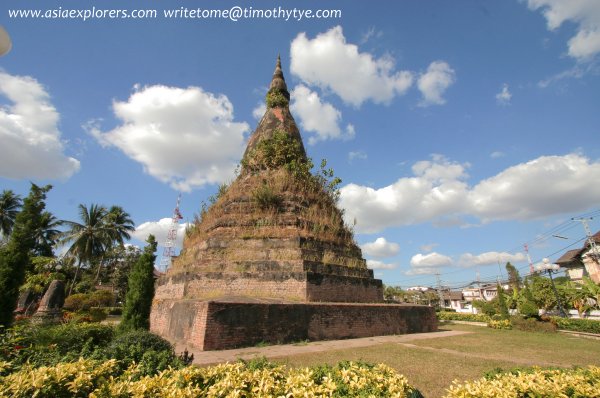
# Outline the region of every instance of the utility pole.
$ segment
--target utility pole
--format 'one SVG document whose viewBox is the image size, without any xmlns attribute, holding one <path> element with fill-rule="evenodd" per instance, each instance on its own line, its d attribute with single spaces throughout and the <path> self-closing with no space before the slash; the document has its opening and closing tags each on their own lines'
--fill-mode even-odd
<svg viewBox="0 0 600 398">
<path fill-rule="evenodd" d="M 175 243 L 177 236 L 177 232 L 179 225 L 179 221 L 183 218 L 179 210 L 181 195 L 180 193 L 177 199 L 176 206 L 173 212 L 170 226 L 168 231 L 166 240 L 164 244 L 164 248 L 163 253 L 160 264 L 160 269 L 163 273 L 167 271 L 171 264 L 172 258 L 175 254 L 174 249 Z"/>
<path fill-rule="evenodd" d="M 440 303 L 440 309 L 445 308 L 444 304 L 446 303 L 444 301 L 442 289 L 440 276 L 439 272 L 436 272 L 436 280 L 438 288 L 438 292 Z"/>
<path fill-rule="evenodd" d="M 588 221 L 594 219 L 590 217 L 591 218 L 572 218 L 573 221 L 577 221 L 581 222 L 585 231 L 587 239 L 591 249 L 592 254 L 592 258 L 598 263 L 598 260 L 600 256 L 600 251 L 599 251 L 588 224 Z"/>
</svg>

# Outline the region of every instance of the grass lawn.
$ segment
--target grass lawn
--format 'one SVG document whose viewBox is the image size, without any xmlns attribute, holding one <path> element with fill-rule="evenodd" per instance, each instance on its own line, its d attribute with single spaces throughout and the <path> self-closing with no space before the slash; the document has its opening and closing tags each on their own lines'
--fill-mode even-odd
<svg viewBox="0 0 600 398">
<path fill-rule="evenodd" d="M 362 360 L 373 363 L 385 363 L 407 377 L 410 383 L 419 389 L 426 398 L 442 397 L 453 380 L 465 381 L 480 378 L 486 372 L 498 367 L 508 370 L 516 367 L 533 366 L 571 367 L 575 365 L 584 366 L 592 364 L 600 366 L 600 340 L 592 340 L 555 333 L 550 334 L 509 330 L 499 330 L 467 325 L 442 324 L 439 329 L 468 331 L 473 333 L 458 336 L 411 341 L 410 344 L 385 344 L 355 349 L 338 350 L 315 354 L 303 354 L 280 358 L 276 361 L 292 366 L 309 366 L 325 363 L 334 364 L 342 360 Z"/>
</svg>

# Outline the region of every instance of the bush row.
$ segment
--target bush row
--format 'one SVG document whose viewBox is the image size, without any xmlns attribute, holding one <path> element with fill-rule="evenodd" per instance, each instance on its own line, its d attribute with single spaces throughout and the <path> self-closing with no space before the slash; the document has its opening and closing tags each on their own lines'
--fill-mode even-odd
<svg viewBox="0 0 600 398">
<path fill-rule="evenodd" d="M 373 365 L 357 362 L 342 362 L 335 366 L 323 366 L 299 369 L 273 364 L 265 361 L 224 364 L 207 368 L 189 367 L 177 370 L 169 369 L 152 376 L 140 377 L 138 367 L 133 365 L 120 375 L 116 359 L 103 362 L 81 359 L 76 362 L 59 364 L 51 368 L 26 368 L 0 379 L 0 397 L 55 397 L 86 396 L 98 398 L 113 397 L 119 398 L 134 397 L 294 397 L 302 396 L 307 397 L 399 397 L 422 398 L 420 392 L 408 384 L 406 378 L 385 365 Z"/>
<path fill-rule="evenodd" d="M 596 320 L 585 319 L 571 318 L 551 317 L 552 321 L 556 323 L 557 327 L 560 329 L 581 332 L 600 334 L 600 321 Z"/>
<path fill-rule="evenodd" d="M 139 364 L 139 370 L 148 375 L 152 375 L 169 367 L 181 368 L 183 364 L 176 356 L 170 343 L 160 337 L 145 330 L 140 330 L 119 334 L 112 326 L 92 323 L 70 323 L 56 326 L 37 326 L 29 325 L 11 328 L 5 331 L 0 331 L 0 361 L 4 361 L 3 373 L 16 372 L 22 368 L 31 367 L 53 366 L 63 362 L 72 362 L 81 357 L 98 360 L 118 359 L 119 366 L 123 369 L 127 368 L 131 363 Z"/>
<path fill-rule="evenodd" d="M 482 322 L 486 322 L 486 323 L 490 321 L 490 317 L 485 314 L 479 314 L 461 313 L 453 312 L 441 311 L 436 313 L 439 320 L 456 320 L 461 321 Z"/>
<path fill-rule="evenodd" d="M 82 359 L 69 363 L 61 363 L 54 367 L 33 368 L 29 365 L 16 372 L 0 378 L 0 398 L 11 397 L 91 397 L 95 398 L 164 397 L 307 397 L 395 397 L 422 398 L 421 393 L 407 382 L 406 378 L 384 364 L 374 365 L 358 362 L 341 362 L 335 366 L 320 366 L 309 368 L 290 368 L 270 363 L 265 360 L 224 364 L 205 368 L 187 367 L 180 369 L 167 369 L 153 376 L 145 376 L 135 363 L 123 372 L 117 360 L 100 361 L 89 359 Z M 566 369 L 520 369 L 505 373 L 493 373 L 477 380 L 461 383 L 456 381 L 448 389 L 444 398 L 517 397 L 597 397 L 600 390 L 600 367 L 590 366 L 586 368 Z M 0 373 L 7 364 L 0 361 Z"/>
<path fill-rule="evenodd" d="M 535 369 L 528 371 L 519 371 L 512 373 L 505 373 L 461 384 L 455 381 L 444 398 L 468 398 L 491 397 L 499 398 L 526 397 L 598 397 L 600 389 L 600 367 L 590 366 L 588 368 L 549 370 Z"/>
</svg>

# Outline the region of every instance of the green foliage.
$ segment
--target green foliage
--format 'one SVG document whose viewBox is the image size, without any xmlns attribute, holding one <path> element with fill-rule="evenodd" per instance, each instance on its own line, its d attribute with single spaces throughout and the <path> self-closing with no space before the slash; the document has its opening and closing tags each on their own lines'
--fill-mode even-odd
<svg viewBox="0 0 600 398">
<path fill-rule="evenodd" d="M 343 398 L 352 397 L 368 397 L 423 398 L 422 394 L 408 383 L 407 379 L 386 365 L 372 365 L 360 362 L 342 362 L 335 366 L 327 366 L 295 369 L 284 366 L 265 363 L 256 364 L 240 362 L 201 368 L 192 366 L 181 369 L 169 369 L 143 378 L 139 364 L 124 371 L 114 359 L 104 362 L 83 359 L 76 362 L 60 364 L 54 368 L 24 369 L 0 379 L 0 396 L 21 398 L 34 396 L 47 397 L 93 396 L 97 398 L 120 397 L 210 397 L 294 397 L 298 396 Z"/>
<path fill-rule="evenodd" d="M 534 302 L 538 307 L 543 309 L 547 311 L 551 310 L 557 307 L 558 303 L 553 289 L 551 279 L 539 276 L 534 276 L 531 280 L 530 286 Z M 564 298 L 562 301 L 565 302 Z"/>
<path fill-rule="evenodd" d="M 20 196 L 15 194 L 12 190 L 3 190 L 2 194 L 0 194 L 0 241 L 7 240 L 11 233 L 17 215 L 22 205 L 22 201 Z"/>
<path fill-rule="evenodd" d="M 526 281 L 524 287 L 520 291 L 518 295 L 517 302 L 517 308 L 521 316 L 527 318 L 538 317 L 539 313 L 538 307 L 535 301 L 530 287 Z"/>
<path fill-rule="evenodd" d="M 501 329 L 508 330 L 512 329 L 512 325 L 510 320 L 508 319 L 493 319 L 488 322 L 488 327 L 495 329 Z"/>
<path fill-rule="evenodd" d="M 509 317 L 509 313 L 505 295 L 504 290 L 500 284 L 498 282 L 497 287 L 497 293 L 498 311 L 498 315 L 500 315 L 502 319 L 508 319 Z"/>
<path fill-rule="evenodd" d="M 253 171 L 257 171 L 267 169 L 278 169 L 286 166 L 291 171 L 302 174 L 308 173 L 312 167 L 312 163 L 309 168 L 305 168 L 306 160 L 300 141 L 295 139 L 284 131 L 279 130 L 275 130 L 271 137 L 263 139 L 256 144 L 255 148 L 248 153 L 242 160 L 242 164 L 243 168 Z"/>
<path fill-rule="evenodd" d="M 98 324 L 76 323 L 49 326 L 41 325 L 30 325 L 16 326 L 5 331 L 0 336 L 0 360 L 10 361 L 13 367 L 18 369 L 26 364 L 34 366 L 53 366 L 60 362 L 75 360 L 81 356 L 89 357 L 97 350 L 107 346 L 114 336 L 114 330 L 111 326 Z"/>
<path fill-rule="evenodd" d="M 157 246 L 154 236 L 150 235 L 147 240 L 147 244 L 142 255 L 134 265 L 129 277 L 125 303 L 121 322 L 119 326 L 120 330 L 149 329 L 149 319 L 151 306 L 154 295 L 154 271 L 155 253 Z"/>
<path fill-rule="evenodd" d="M 439 320 L 453 320 L 475 322 L 486 322 L 486 323 L 490 321 L 490 316 L 485 314 L 478 314 L 460 313 L 441 311 L 436 313 Z"/>
<path fill-rule="evenodd" d="M 569 318 L 555 317 L 551 317 L 552 321 L 556 324 L 559 329 L 580 332 L 600 334 L 600 321 L 596 320 L 586 319 Z"/>
<path fill-rule="evenodd" d="M 530 332 L 535 332 L 552 333 L 556 332 L 557 328 L 556 324 L 548 320 L 546 321 L 540 321 L 533 317 L 527 318 L 516 316 L 511 318 L 511 321 L 514 328 L 518 330 Z"/>
<path fill-rule="evenodd" d="M 89 293 L 78 293 L 68 296 L 65 300 L 64 309 L 71 311 L 88 311 L 93 307 L 111 307 L 114 303 L 114 294 L 107 290 L 99 290 Z"/>
<path fill-rule="evenodd" d="M 24 283 L 26 271 L 33 269 L 30 260 L 30 256 L 36 246 L 36 232 L 40 227 L 45 206 L 46 193 L 50 190 L 52 186 L 39 187 L 32 183 L 28 197 L 24 200 L 22 210 L 17 214 L 11 235 L 8 244 L 0 248 L 0 325 L 8 326 L 12 324 L 14 310 L 18 299 L 20 286 Z"/>
<path fill-rule="evenodd" d="M 158 336 L 145 330 L 135 330 L 118 335 L 102 353 L 104 358 L 113 358 L 118 360 L 123 368 L 127 368 L 130 364 L 135 363 L 140 366 L 142 375 L 149 375 L 154 374 L 171 366 L 179 366 L 180 364 L 175 354 L 172 346 L 169 342 Z"/>
<path fill-rule="evenodd" d="M 490 301 L 482 300 L 476 300 L 472 302 L 473 307 L 477 309 L 486 315 L 490 317 L 498 313 L 498 298 L 496 297 Z"/>
<path fill-rule="evenodd" d="M 507 262 L 505 267 L 508 275 L 509 281 L 510 286 L 511 285 L 512 289 L 517 291 L 517 293 L 520 289 L 521 283 L 521 278 L 517 269 L 509 262 Z"/>
<path fill-rule="evenodd" d="M 273 190 L 265 181 L 259 187 L 252 191 L 252 196 L 253 198 L 261 209 L 272 209 L 277 210 L 281 206 L 282 200 L 280 196 L 276 193 Z"/>
<path fill-rule="evenodd" d="M 281 107 L 285 107 L 289 105 L 289 100 L 284 94 L 277 90 L 270 90 L 266 95 L 266 103 L 268 108 Z"/>
<path fill-rule="evenodd" d="M 530 370 L 521 370 L 505 373 L 490 375 L 481 379 L 460 384 L 456 382 L 450 387 L 444 398 L 472 398 L 495 397 L 499 398 L 526 397 L 596 397 L 600 388 L 600 367 L 590 366 L 586 368 L 564 369 L 546 369 L 534 368 Z"/>
<path fill-rule="evenodd" d="M 98 388 L 107 383 L 118 371 L 117 363 L 113 360 L 102 362 L 90 360 L 80 359 L 78 361 L 69 363 L 61 363 L 51 367 L 41 367 L 25 366 L 21 371 L 11 374 L 0 380 L 0 397 L 28 398 L 33 397 L 87 397 Z"/>
</svg>

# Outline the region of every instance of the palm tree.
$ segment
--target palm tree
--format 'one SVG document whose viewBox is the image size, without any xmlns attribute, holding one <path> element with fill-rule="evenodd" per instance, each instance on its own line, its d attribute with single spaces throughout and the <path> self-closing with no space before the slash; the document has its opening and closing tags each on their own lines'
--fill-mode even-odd
<svg viewBox="0 0 600 398">
<path fill-rule="evenodd" d="M 130 233 L 135 230 L 134 222 L 130 217 L 129 213 L 125 212 L 121 206 L 112 206 L 108 211 L 106 218 L 107 227 L 109 228 L 112 239 L 120 246 L 124 245 L 124 240 L 127 240 L 131 238 Z"/>
<path fill-rule="evenodd" d="M 61 234 L 61 242 L 64 244 L 70 244 L 67 254 L 74 256 L 78 259 L 78 263 L 73 281 L 69 291 L 70 295 L 81 267 L 82 263 L 90 265 L 92 260 L 103 254 L 107 248 L 111 245 L 113 236 L 106 222 L 107 209 L 103 206 L 95 204 L 91 204 L 89 208 L 82 204 L 79 204 L 79 215 L 82 222 L 66 221 L 63 223 L 69 228 Z"/>
<path fill-rule="evenodd" d="M 125 239 L 130 239 L 130 233 L 135 230 L 134 224 L 128 213 L 120 206 L 112 206 L 106 214 L 104 222 L 111 240 L 107 245 L 106 250 L 113 248 L 116 242 L 118 246 L 123 247 Z M 102 258 L 99 263 L 94 283 L 97 283 L 100 275 L 100 272 L 103 267 L 104 258 Z"/>
<path fill-rule="evenodd" d="M 54 215 L 46 211 L 41 214 L 39 229 L 36 230 L 35 234 L 36 246 L 35 251 L 37 255 L 47 257 L 53 257 L 53 252 L 52 248 L 57 242 L 61 233 L 57 228 L 63 225 L 64 221 L 57 219 Z"/>
<path fill-rule="evenodd" d="M 20 210 L 22 203 L 21 197 L 19 195 L 15 195 L 12 190 L 4 190 L 0 196 L 0 237 L 6 240 L 12 231 L 16 216 Z"/>
</svg>

